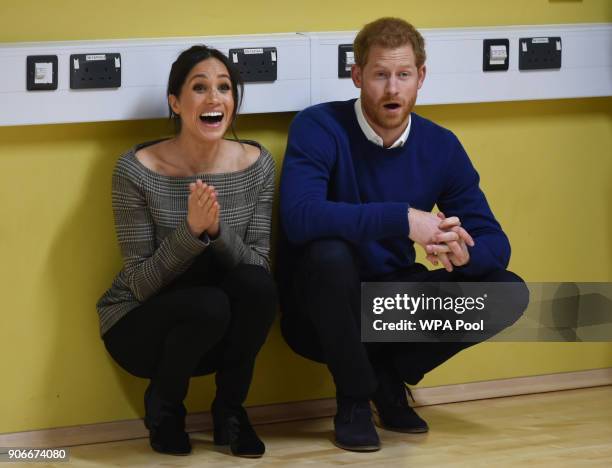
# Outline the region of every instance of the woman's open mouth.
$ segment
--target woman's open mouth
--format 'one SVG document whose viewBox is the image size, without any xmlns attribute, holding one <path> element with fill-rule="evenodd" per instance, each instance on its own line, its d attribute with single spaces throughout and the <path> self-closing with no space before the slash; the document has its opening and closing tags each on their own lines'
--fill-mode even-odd
<svg viewBox="0 0 612 468">
<path fill-rule="evenodd" d="M 219 124 L 222 120 L 224 116 L 225 115 L 221 112 L 207 112 L 200 114 L 200 120 L 204 123 L 210 125 L 215 125 Z"/>
</svg>

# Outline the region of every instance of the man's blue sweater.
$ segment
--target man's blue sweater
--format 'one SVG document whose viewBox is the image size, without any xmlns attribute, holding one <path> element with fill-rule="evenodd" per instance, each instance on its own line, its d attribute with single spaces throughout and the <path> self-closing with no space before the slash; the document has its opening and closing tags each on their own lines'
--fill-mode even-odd
<svg viewBox="0 0 612 468">
<path fill-rule="evenodd" d="M 479 187 L 479 177 L 461 144 L 453 133 L 416 114 L 411 114 L 411 127 L 408 139 L 404 146 L 392 149 L 382 148 L 367 140 L 358 123 L 354 109 L 354 100 L 315 105 L 299 113 L 291 124 L 281 178 L 280 194 L 281 226 L 288 246 L 279 255 L 288 255 L 299 246 L 319 238 L 342 238 L 354 244 L 359 255 L 362 279 L 371 278 L 411 266 L 415 261 L 414 244 L 409 238 L 408 206 L 430 212 L 435 204 L 447 216 L 459 216 L 463 227 L 473 236 L 476 245 L 470 248 L 470 262 L 457 270 L 467 275 L 475 276 L 507 267 L 510 255 L 510 245 Z"/>
</svg>

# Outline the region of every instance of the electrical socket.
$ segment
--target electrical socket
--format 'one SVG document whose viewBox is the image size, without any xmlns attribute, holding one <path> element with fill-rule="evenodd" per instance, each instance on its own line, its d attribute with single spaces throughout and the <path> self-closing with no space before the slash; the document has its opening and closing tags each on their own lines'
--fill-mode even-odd
<svg viewBox="0 0 612 468">
<path fill-rule="evenodd" d="M 29 91 L 54 90 L 58 89 L 58 59 L 57 55 L 36 55 L 36 56 L 26 56 L 26 89 Z"/>
<path fill-rule="evenodd" d="M 538 37 L 536 38 L 519 38 L 519 70 L 561 69 L 561 37 Z"/>
<path fill-rule="evenodd" d="M 119 53 L 97 53 L 95 54 L 74 54 L 70 55 L 70 89 L 76 89 L 117 88 L 121 86 L 121 57 Z"/>
<path fill-rule="evenodd" d="M 277 80 L 277 51 L 276 47 L 265 47 L 263 48 L 238 48 L 229 50 L 229 55 L 230 61 L 239 72 L 242 78 L 245 83 L 254 82 L 273 82 Z"/>
<path fill-rule="evenodd" d="M 338 78 L 350 78 L 352 65 L 355 63 L 354 59 L 353 44 L 338 44 Z"/>
</svg>

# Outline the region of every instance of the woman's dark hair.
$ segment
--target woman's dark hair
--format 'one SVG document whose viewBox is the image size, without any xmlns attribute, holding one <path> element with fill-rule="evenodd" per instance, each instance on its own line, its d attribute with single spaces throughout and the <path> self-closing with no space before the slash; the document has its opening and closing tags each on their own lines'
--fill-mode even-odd
<svg viewBox="0 0 612 468">
<path fill-rule="evenodd" d="M 244 91 L 244 83 L 239 73 L 232 65 L 228 58 L 219 50 L 202 45 L 195 45 L 181 53 L 172 65 L 169 77 L 167 91 L 167 97 L 171 95 L 179 97 L 183 85 L 188 75 L 195 66 L 202 61 L 211 58 L 215 58 L 224 64 L 228 71 L 231 83 L 231 88 L 234 101 L 234 108 L 232 113 L 230 126 L 232 134 L 237 141 L 238 139 L 235 130 L 234 125 L 238 111 L 241 105 Z M 169 118 L 174 121 L 177 133 L 180 132 L 181 126 L 180 116 L 174 113 L 169 104 Z"/>
</svg>

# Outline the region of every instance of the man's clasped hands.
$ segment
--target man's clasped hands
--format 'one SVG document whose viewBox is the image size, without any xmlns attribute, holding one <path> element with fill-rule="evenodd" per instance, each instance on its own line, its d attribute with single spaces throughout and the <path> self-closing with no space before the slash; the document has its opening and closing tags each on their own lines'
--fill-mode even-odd
<svg viewBox="0 0 612 468">
<path fill-rule="evenodd" d="M 410 230 L 409 238 L 425 250 L 427 260 L 434 265 L 441 263 L 444 268 L 450 272 L 456 267 L 466 265 L 470 258 L 468 246 L 473 247 L 475 244 L 473 239 L 467 231 L 462 227 L 459 218 L 454 216 L 448 218 L 441 212 L 435 214 L 409 207 L 408 215 Z"/>
</svg>

